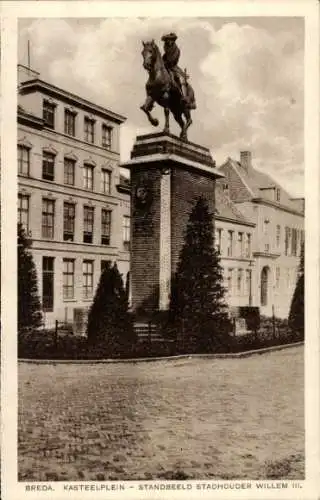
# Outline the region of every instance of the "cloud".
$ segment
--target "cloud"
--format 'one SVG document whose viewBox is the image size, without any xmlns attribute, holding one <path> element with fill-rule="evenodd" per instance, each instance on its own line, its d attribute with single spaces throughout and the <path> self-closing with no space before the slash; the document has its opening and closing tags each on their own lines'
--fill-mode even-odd
<svg viewBox="0 0 320 500">
<path fill-rule="evenodd" d="M 30 37 L 36 69 L 40 69 L 43 78 L 127 116 L 127 121 L 122 130 L 122 159 L 128 157 L 134 137 L 140 131 L 152 131 L 139 107 L 145 98 L 145 83 L 148 76 L 142 67 L 141 40 L 153 38 L 157 41 L 166 30 L 178 32 L 181 51 L 181 67 L 187 67 L 197 97 L 197 108 L 193 117 L 194 123 L 190 130 L 190 140 L 210 147 L 218 164 L 223 162 L 227 156 L 238 157 L 240 149 L 251 149 L 258 168 L 258 165 L 281 181 L 288 165 L 296 165 L 297 191 L 301 185 L 303 170 L 303 33 L 300 21 L 296 25 L 284 19 L 276 30 L 272 23 L 272 18 L 262 26 L 253 21 L 201 18 L 137 18 L 115 19 L 74 20 L 54 19 L 33 20 L 21 30 L 20 43 L 20 54 L 22 58 L 26 37 Z M 155 107 L 154 114 L 163 122 L 163 109 Z M 179 130 L 171 118 L 173 133 Z"/>
</svg>

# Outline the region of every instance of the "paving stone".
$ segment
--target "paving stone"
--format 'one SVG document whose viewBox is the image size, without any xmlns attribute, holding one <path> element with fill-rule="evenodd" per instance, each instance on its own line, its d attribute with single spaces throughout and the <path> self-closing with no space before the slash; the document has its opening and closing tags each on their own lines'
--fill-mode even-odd
<svg viewBox="0 0 320 500">
<path fill-rule="evenodd" d="M 295 474 L 295 480 L 304 476 L 303 347 L 290 349 L 244 359 L 186 360 L 182 363 L 168 362 L 105 365 L 101 364 L 87 366 L 84 372 L 82 365 L 19 365 L 19 415 L 18 428 L 19 450 L 19 480 L 46 480 L 46 474 L 55 474 L 61 480 L 96 480 L 98 473 L 105 474 L 106 480 L 159 478 L 174 479 L 185 476 L 189 478 L 260 478 L 284 460 L 289 474 Z M 267 467 L 268 462 L 277 464 Z"/>
</svg>

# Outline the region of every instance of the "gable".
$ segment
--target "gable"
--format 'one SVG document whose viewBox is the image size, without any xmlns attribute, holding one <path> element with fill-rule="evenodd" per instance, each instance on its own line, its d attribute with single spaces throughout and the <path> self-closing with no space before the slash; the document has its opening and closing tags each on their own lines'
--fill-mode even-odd
<svg viewBox="0 0 320 500">
<path fill-rule="evenodd" d="M 221 166 L 218 170 L 225 175 L 225 179 L 221 180 L 217 180 L 217 184 L 228 184 L 228 188 L 229 194 L 230 199 L 234 201 L 241 202 L 250 200 L 254 196 L 248 185 L 244 182 L 239 173 L 238 169 L 233 165 L 233 161 L 229 158 L 226 163 Z"/>
</svg>

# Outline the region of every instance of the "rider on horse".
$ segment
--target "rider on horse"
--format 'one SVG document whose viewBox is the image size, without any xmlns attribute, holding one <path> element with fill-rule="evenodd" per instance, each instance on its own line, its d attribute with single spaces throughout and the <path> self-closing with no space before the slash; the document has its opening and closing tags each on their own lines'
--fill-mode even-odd
<svg viewBox="0 0 320 500">
<path fill-rule="evenodd" d="M 164 64 L 172 79 L 173 84 L 177 86 L 182 95 L 182 99 L 186 102 L 188 101 L 187 85 L 186 81 L 187 77 L 186 73 L 179 68 L 178 63 L 180 56 L 180 50 L 176 44 L 177 36 L 175 33 L 168 33 L 170 34 L 163 35 L 161 39 L 164 43 L 164 53 L 163 58 Z"/>
</svg>

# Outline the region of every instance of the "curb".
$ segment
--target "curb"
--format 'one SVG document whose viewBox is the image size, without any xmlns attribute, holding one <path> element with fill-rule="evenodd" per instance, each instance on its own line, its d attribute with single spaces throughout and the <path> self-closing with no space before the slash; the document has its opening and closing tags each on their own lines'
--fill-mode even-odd
<svg viewBox="0 0 320 500">
<path fill-rule="evenodd" d="M 18 359 L 18 363 L 37 364 L 49 364 L 53 365 L 60 364 L 103 364 L 126 363 L 155 362 L 153 361 L 172 361 L 184 359 L 190 360 L 191 359 L 210 359 L 245 358 L 254 355 L 260 355 L 266 353 L 278 351 L 293 347 L 296 347 L 304 345 L 304 341 L 263 348 L 257 350 L 245 351 L 237 353 L 223 353 L 201 354 L 187 354 L 165 357 L 132 358 L 126 359 L 118 359 L 76 360 L 68 360 L 32 359 L 22 358 Z"/>
</svg>

